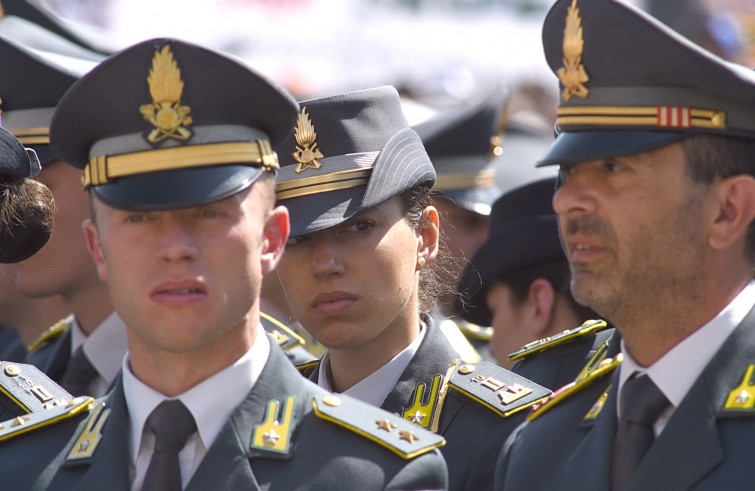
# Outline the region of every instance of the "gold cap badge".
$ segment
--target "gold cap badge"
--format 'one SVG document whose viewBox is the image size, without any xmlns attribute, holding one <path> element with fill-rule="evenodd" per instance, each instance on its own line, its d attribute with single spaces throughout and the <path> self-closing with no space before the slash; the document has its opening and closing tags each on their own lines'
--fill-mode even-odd
<svg viewBox="0 0 755 491">
<path fill-rule="evenodd" d="M 181 105 L 180 102 L 184 86 L 180 71 L 171 51 L 170 45 L 166 44 L 163 48 L 155 53 L 147 80 L 153 103 L 140 105 L 139 112 L 156 128 L 147 135 L 147 140 L 151 143 L 158 143 L 167 138 L 173 138 L 179 140 L 187 140 L 192 136 L 192 132 L 184 126 L 192 124 L 192 119 L 189 114 L 191 110 L 189 106 Z"/>
<path fill-rule="evenodd" d="M 562 94 L 563 101 L 569 101 L 572 96 L 576 95 L 582 98 L 586 98 L 590 92 L 583 84 L 590 80 L 581 61 L 583 51 L 584 41 L 582 35 L 581 19 L 577 5 L 577 0 L 573 0 L 568 9 L 564 33 L 563 48 L 563 55 L 564 67 L 557 71 L 557 75 L 564 87 Z"/>
<path fill-rule="evenodd" d="M 300 173 L 309 168 L 317 170 L 323 165 L 316 159 L 322 159 L 324 156 L 317 147 L 316 138 L 317 136 L 314 127 L 306 111 L 306 107 L 303 107 L 297 118 L 297 123 L 294 131 L 294 135 L 297 143 L 296 151 L 291 154 L 298 163 L 295 172 Z"/>
</svg>

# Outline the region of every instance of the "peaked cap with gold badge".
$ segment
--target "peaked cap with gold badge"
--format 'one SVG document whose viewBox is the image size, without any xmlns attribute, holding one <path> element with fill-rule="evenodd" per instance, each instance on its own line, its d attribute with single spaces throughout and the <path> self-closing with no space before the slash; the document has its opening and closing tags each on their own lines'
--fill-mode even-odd
<svg viewBox="0 0 755 491">
<path fill-rule="evenodd" d="M 437 172 L 437 179 L 433 189 L 435 194 L 450 199 L 460 207 L 482 215 L 489 215 L 494 201 L 501 193 L 495 184 L 494 167 L 494 157 L 501 154 L 501 138 L 506 121 L 504 104 L 506 93 L 503 89 L 497 89 L 476 103 L 467 105 L 459 109 L 445 113 L 413 127 L 420 136 Z"/>
<path fill-rule="evenodd" d="M 570 164 L 602 158 L 634 154 L 665 146 L 697 133 L 715 134 L 755 138 L 755 71 L 727 62 L 704 50 L 637 8 L 614 0 L 558 0 L 545 19 L 542 36 L 547 62 L 560 80 L 561 96 L 557 120 L 558 139 L 539 165 Z"/>
<path fill-rule="evenodd" d="M 59 102 L 51 124 L 51 142 L 62 159 L 84 170 L 83 183 L 98 199 L 115 208 L 141 210 L 175 209 L 196 206 L 227 198 L 249 187 L 265 171 L 275 171 L 279 165 L 271 147 L 292 131 L 298 106 L 286 91 L 240 62 L 220 53 L 178 40 L 156 39 L 142 42 L 111 56 L 74 84 Z"/>
<path fill-rule="evenodd" d="M 362 212 L 416 186 L 432 186 L 435 180 L 435 172 L 419 136 L 410 128 L 402 111 L 398 94 L 394 87 L 385 86 L 301 102 L 301 109 L 294 132 L 275 148 L 282 164 L 277 181 L 277 201 L 290 209 L 291 237 L 333 227 Z"/>
<path fill-rule="evenodd" d="M 2 112 L 2 126 L 11 132 L 22 144 L 35 150 L 42 166 L 57 159 L 50 145 L 49 126 L 56 105 L 68 88 L 81 76 L 93 68 L 104 56 L 75 45 L 63 38 L 23 19 L 3 16 L 0 20 L 0 63 L 9 69 L 0 70 L 0 108 Z"/>
</svg>

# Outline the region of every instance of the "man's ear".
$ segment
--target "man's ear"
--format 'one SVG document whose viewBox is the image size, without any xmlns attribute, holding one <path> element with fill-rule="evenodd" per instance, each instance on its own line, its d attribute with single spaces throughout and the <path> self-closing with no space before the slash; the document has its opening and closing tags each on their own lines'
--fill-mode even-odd
<svg viewBox="0 0 755 491">
<path fill-rule="evenodd" d="M 283 206 L 277 206 L 272 211 L 267 218 L 264 229 L 264 239 L 262 245 L 261 263 L 262 267 L 262 274 L 265 275 L 273 271 L 281 257 L 290 232 L 289 214 L 287 208 Z"/>
<path fill-rule="evenodd" d="M 548 335 L 552 325 L 556 300 L 556 293 L 548 280 L 542 278 L 538 278 L 531 283 L 528 293 L 528 299 L 532 308 L 532 325 L 533 335 L 537 338 L 541 338 Z"/>
<path fill-rule="evenodd" d="M 82 226 L 88 250 L 95 264 L 100 280 L 107 281 L 108 277 L 108 271 L 98 230 L 95 223 L 91 219 L 87 219 L 83 222 Z"/>
<path fill-rule="evenodd" d="M 421 219 L 418 225 L 418 231 L 419 237 L 417 254 L 418 256 L 418 264 L 422 265 L 435 259 L 438 253 L 439 247 L 440 227 L 438 210 L 433 206 L 428 206 L 423 210 Z"/>
<path fill-rule="evenodd" d="M 714 208 L 711 215 L 713 219 L 709 227 L 709 245 L 715 249 L 720 250 L 725 249 L 746 236 L 749 225 L 755 217 L 755 178 L 745 175 L 737 175 L 722 180 L 714 184 L 713 196 L 714 200 L 712 205 Z"/>
</svg>

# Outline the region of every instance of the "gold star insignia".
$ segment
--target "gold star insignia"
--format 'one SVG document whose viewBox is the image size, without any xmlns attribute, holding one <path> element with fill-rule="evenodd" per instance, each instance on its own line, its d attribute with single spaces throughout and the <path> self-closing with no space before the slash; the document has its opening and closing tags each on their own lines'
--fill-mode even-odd
<svg viewBox="0 0 755 491">
<path fill-rule="evenodd" d="M 263 440 L 265 444 L 269 445 L 274 446 L 281 437 L 281 436 L 276 433 L 274 429 L 272 429 L 268 431 L 269 432 L 263 434 Z"/>
<path fill-rule="evenodd" d="M 85 440 L 80 444 L 79 449 L 80 452 L 84 452 L 90 447 L 91 443 L 88 439 L 86 440 Z"/>
<path fill-rule="evenodd" d="M 738 395 L 736 399 L 736 402 L 740 404 L 744 404 L 748 402 L 750 398 L 750 394 L 745 390 L 742 390 Z"/>
<path fill-rule="evenodd" d="M 12 424 L 11 425 L 12 427 L 16 427 L 24 424 L 31 419 L 30 418 L 29 416 L 19 416 L 14 419 Z"/>
<path fill-rule="evenodd" d="M 380 420 L 376 421 L 377 427 L 379 429 L 384 430 L 388 432 L 390 432 L 397 427 L 397 425 L 386 419 L 387 420 Z"/>
<path fill-rule="evenodd" d="M 417 424 L 421 424 L 422 420 L 424 419 L 425 415 L 423 414 L 418 410 L 410 417 L 410 422 Z"/>
<path fill-rule="evenodd" d="M 399 434 L 399 438 L 406 441 L 410 443 L 414 443 L 412 442 L 417 441 L 420 439 L 411 431 L 400 431 Z"/>
</svg>

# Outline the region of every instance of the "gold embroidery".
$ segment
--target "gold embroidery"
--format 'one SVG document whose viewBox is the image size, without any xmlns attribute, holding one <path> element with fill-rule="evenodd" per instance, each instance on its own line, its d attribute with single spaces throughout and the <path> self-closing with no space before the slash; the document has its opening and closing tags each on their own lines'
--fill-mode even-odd
<svg viewBox="0 0 755 491">
<path fill-rule="evenodd" d="M 574 94 L 584 99 L 588 96 L 589 91 L 584 84 L 590 80 L 581 61 L 584 43 L 582 32 L 581 20 L 577 6 L 577 0 L 573 0 L 568 9 L 564 34 L 563 46 L 564 58 L 564 67 L 557 71 L 557 75 L 564 87 L 562 94 L 563 101 L 569 101 Z"/>
</svg>

